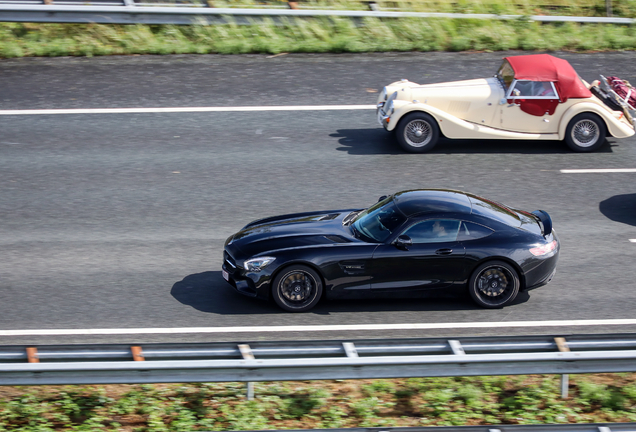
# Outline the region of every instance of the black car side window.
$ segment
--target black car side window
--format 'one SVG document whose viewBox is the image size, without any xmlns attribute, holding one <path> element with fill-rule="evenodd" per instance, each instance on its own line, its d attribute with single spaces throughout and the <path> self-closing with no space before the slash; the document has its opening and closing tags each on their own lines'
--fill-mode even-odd
<svg viewBox="0 0 636 432">
<path fill-rule="evenodd" d="M 482 225 L 470 222 L 465 222 L 464 220 L 461 224 L 457 241 L 465 241 L 478 239 L 486 237 L 494 232 L 493 230 Z"/>
<path fill-rule="evenodd" d="M 443 219 L 436 219 L 434 220 L 427 220 L 416 224 L 407 229 L 403 234 L 409 236 L 414 244 L 423 243 L 451 242 L 456 241 L 460 225 L 460 221 Z"/>
</svg>

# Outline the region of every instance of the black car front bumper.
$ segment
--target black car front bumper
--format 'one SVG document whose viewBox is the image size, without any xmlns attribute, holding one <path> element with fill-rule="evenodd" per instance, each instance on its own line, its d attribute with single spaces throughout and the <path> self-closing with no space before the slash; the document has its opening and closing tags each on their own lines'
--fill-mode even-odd
<svg viewBox="0 0 636 432">
<path fill-rule="evenodd" d="M 230 254 L 226 249 L 223 255 L 222 275 L 225 280 L 241 294 L 251 297 L 256 297 L 264 299 L 268 299 L 270 290 L 271 272 L 264 269 L 257 273 L 246 271 Z"/>
</svg>

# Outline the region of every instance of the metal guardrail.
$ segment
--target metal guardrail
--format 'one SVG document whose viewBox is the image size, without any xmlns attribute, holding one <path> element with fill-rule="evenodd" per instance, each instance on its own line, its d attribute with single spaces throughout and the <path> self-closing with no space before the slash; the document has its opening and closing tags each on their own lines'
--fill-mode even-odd
<svg viewBox="0 0 636 432">
<path fill-rule="evenodd" d="M 613 17 L 581 17 L 536 15 L 532 16 L 483 14 L 439 13 L 386 11 L 372 11 L 289 9 L 266 9 L 212 8 L 203 3 L 191 3 L 167 6 L 160 3 L 137 3 L 132 0 L 104 0 L 86 4 L 69 1 L 61 3 L 43 4 L 37 0 L 0 0 L 0 21 L 9 22 L 90 23 L 113 24 L 171 24 L 180 25 L 203 24 L 222 24 L 230 22 L 241 24 L 253 24 L 254 20 L 269 19 L 275 21 L 285 21 L 291 18 L 323 17 L 325 16 L 357 19 L 368 18 L 423 18 L 514 20 L 523 19 L 540 22 L 572 22 L 587 23 L 632 24 L 636 23 L 636 19 Z"/>
<path fill-rule="evenodd" d="M 0 346 L 0 385 L 84 384 L 190 382 L 212 382 L 383 378 L 457 376 L 624 372 L 636 371 L 636 334 L 611 335 L 576 335 L 565 338 L 546 336 L 440 339 L 361 340 L 355 342 L 335 341 L 275 342 L 188 344 L 147 344 L 138 346 L 114 345 L 54 345 L 33 347 L 21 346 Z"/>
</svg>

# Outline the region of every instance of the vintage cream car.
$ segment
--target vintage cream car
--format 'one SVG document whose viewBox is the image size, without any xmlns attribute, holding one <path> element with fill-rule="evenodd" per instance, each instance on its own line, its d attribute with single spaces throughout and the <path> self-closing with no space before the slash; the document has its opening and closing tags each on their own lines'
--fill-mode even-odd
<svg viewBox="0 0 636 432">
<path fill-rule="evenodd" d="M 591 152 L 602 146 L 607 136 L 622 138 L 634 135 L 633 108 L 624 103 L 607 100 L 616 97 L 604 82 L 600 89 L 596 81 L 591 85 L 582 80 L 567 61 L 545 54 L 505 57 L 496 75 L 490 78 L 422 85 L 404 80 L 392 83 L 383 89 L 377 102 L 377 119 L 387 131 L 394 131 L 399 144 L 408 152 L 425 152 L 434 147 L 440 135 L 454 139 L 491 139 L 564 140 L 571 149 L 578 152 Z"/>
</svg>

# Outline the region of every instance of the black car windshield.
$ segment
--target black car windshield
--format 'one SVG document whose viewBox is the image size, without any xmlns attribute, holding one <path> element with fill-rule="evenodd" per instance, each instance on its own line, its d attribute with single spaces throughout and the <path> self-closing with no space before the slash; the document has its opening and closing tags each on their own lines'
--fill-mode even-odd
<svg viewBox="0 0 636 432">
<path fill-rule="evenodd" d="M 406 218 L 396 207 L 391 197 L 387 198 L 370 207 L 359 214 L 353 224 L 354 231 L 364 237 L 363 240 L 371 242 L 383 242 L 398 228 L 405 222 Z"/>
</svg>

